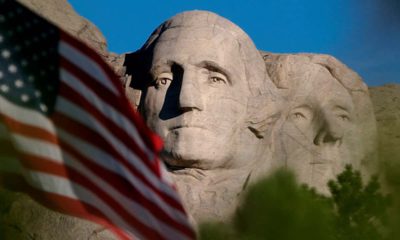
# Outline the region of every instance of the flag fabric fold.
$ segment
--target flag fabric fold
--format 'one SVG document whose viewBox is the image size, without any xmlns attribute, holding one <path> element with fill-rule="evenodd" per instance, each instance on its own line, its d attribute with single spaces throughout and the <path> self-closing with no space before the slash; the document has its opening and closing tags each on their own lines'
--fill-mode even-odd
<svg viewBox="0 0 400 240">
<path fill-rule="evenodd" d="M 118 78 L 100 56 L 87 46 L 14 1 L 10 0 L 0 0 L 0 184 L 6 187 L 27 192 L 42 204 L 60 212 L 84 218 L 108 226 L 120 239 L 194 239 L 195 235 L 173 185 L 165 173 L 164 166 L 157 157 L 162 145 L 161 140 L 148 129 L 138 115 L 129 104 Z"/>
</svg>

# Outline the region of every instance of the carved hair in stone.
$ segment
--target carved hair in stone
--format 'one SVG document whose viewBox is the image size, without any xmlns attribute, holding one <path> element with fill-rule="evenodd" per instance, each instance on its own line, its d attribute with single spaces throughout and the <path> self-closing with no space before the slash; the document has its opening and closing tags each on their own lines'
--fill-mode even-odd
<svg viewBox="0 0 400 240">
<path fill-rule="evenodd" d="M 374 114 L 367 87 L 357 74 L 331 56 L 323 55 L 301 54 L 297 55 L 272 55 L 265 57 L 269 74 L 279 88 L 287 103 L 286 111 L 283 115 L 284 121 L 281 134 L 277 136 L 282 143 L 282 154 L 286 155 L 286 166 L 294 171 L 299 181 L 316 188 L 319 192 L 328 194 L 327 182 L 341 172 L 346 164 L 352 164 L 356 169 L 360 169 L 365 176 L 369 176 L 370 170 L 376 168 L 376 126 Z"/>
</svg>

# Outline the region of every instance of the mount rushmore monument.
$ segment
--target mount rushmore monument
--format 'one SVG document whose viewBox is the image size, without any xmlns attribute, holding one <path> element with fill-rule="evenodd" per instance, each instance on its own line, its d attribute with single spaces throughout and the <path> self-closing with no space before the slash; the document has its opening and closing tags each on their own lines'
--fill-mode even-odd
<svg viewBox="0 0 400 240">
<path fill-rule="evenodd" d="M 376 145 L 376 123 L 367 87 L 357 74 L 331 56 L 306 54 L 294 55 L 261 54 L 246 33 L 230 21 L 210 12 L 202 11 L 191 11 L 179 14 L 168 20 L 155 30 L 141 49 L 126 56 L 125 63 L 127 74 L 132 76 L 130 87 L 140 90 L 139 109 L 149 127 L 163 139 L 164 147 L 161 157 L 166 163 L 189 212 L 196 222 L 211 220 L 224 221 L 233 213 L 240 201 L 240 196 L 247 186 L 281 167 L 292 169 L 300 182 L 315 188 L 319 193 L 328 194 L 326 183 L 343 170 L 346 164 L 351 164 L 362 171 L 366 177 L 369 173 L 370 167 L 376 160 L 374 156 Z"/>
<path fill-rule="evenodd" d="M 189 11 L 177 15 L 162 23 L 151 35 L 143 46 L 137 51 L 121 55 L 109 53 L 105 50 L 106 43 L 100 32 L 85 20 L 85 35 L 77 28 L 68 31 L 96 48 L 120 76 L 128 97 L 144 118 L 149 127 L 163 139 L 165 145 L 160 157 L 165 161 L 194 225 L 204 221 L 227 221 L 240 204 L 241 197 L 249 186 L 280 168 L 291 169 L 299 182 L 315 188 L 319 193 L 328 194 L 326 183 L 340 173 L 346 164 L 351 164 L 362 172 L 365 178 L 376 172 L 379 166 L 377 150 L 382 133 L 389 134 L 379 123 L 388 120 L 381 110 L 378 114 L 378 127 L 374 112 L 388 104 L 379 97 L 389 93 L 382 87 L 372 94 L 373 106 L 368 88 L 359 75 L 332 56 L 316 54 L 275 54 L 258 50 L 248 35 L 238 26 L 226 19 L 213 13 L 204 11 Z M 94 239 L 109 239 L 113 238 L 103 227 L 45 209 L 23 194 L 15 194 L 8 203 L 9 209 L 0 216 L 0 220 L 10 225 L 8 231 L 15 231 L 12 226 L 18 225 L 20 235 L 35 234 L 45 239 L 74 239 L 78 236 L 90 236 Z M 34 1 L 22 1 L 35 9 Z M 67 6 L 63 9 L 71 9 L 65 1 L 57 0 Z M 400 89 L 394 85 L 391 90 L 398 93 Z M 62 19 L 64 12 L 54 19 Z M 63 21 L 55 20 L 63 28 Z M 47 17 L 46 10 L 40 10 Z M 391 123 L 398 124 L 397 118 Z"/>
</svg>

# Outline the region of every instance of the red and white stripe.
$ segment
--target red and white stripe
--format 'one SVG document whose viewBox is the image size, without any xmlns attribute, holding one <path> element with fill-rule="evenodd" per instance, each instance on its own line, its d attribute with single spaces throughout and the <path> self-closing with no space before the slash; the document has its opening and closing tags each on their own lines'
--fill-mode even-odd
<svg viewBox="0 0 400 240">
<path fill-rule="evenodd" d="M 48 118 L 38 112 L 14 104 L 0 96 L 0 116 L 10 133 L 10 137 L 18 151 L 19 165 L 7 171 L 18 171 L 30 185 L 34 196 L 48 200 L 57 201 L 50 204 L 53 209 L 79 216 L 107 225 L 122 239 L 131 239 L 136 237 L 146 239 L 193 239 L 195 236 L 175 190 L 156 154 L 161 148 L 160 140 L 148 130 L 142 121 L 131 108 L 115 75 L 96 53 L 68 35 L 62 33 L 59 47 L 60 59 L 60 87 L 53 115 Z M 0 125 L 0 131 L 5 129 Z"/>
</svg>

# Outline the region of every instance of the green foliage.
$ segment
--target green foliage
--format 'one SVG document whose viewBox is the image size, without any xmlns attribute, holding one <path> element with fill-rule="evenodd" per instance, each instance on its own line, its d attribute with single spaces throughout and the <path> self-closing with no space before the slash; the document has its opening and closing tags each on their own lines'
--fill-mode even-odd
<svg viewBox="0 0 400 240">
<path fill-rule="evenodd" d="M 358 240 L 356 239 L 367 240 L 384 239 L 383 232 L 383 228 L 387 223 L 387 209 L 389 205 L 389 199 L 387 196 L 383 196 L 379 191 L 380 185 L 376 176 L 372 177 L 366 186 L 363 186 L 361 176 L 359 171 L 354 171 L 349 164 L 342 173 L 338 175 L 336 181 L 330 181 L 328 185 L 331 192 L 337 213 L 336 222 L 336 238 L 342 240 Z"/>
<path fill-rule="evenodd" d="M 208 223 L 200 227 L 200 239 L 246 239 L 251 240 L 255 239 L 288 240 L 316 239 L 321 240 L 372 240 L 385 239 L 385 227 L 387 223 L 387 211 L 389 204 L 389 198 L 379 193 L 380 187 L 377 177 L 372 177 L 366 186 L 363 185 L 360 172 L 353 170 L 351 166 L 346 166 L 345 170 L 339 175 L 335 181 L 330 181 L 328 185 L 333 196 L 327 197 L 318 194 L 315 190 L 305 186 L 298 186 L 292 174 L 283 170 L 253 186 L 248 191 L 243 204 L 238 210 L 233 219 L 231 224 L 216 224 Z"/>
<path fill-rule="evenodd" d="M 387 141 L 382 143 L 380 147 L 383 148 L 379 153 L 381 161 L 381 169 L 383 170 L 385 179 L 385 186 L 386 190 L 390 191 L 391 197 L 392 202 L 389 214 L 388 239 L 396 240 L 400 239 L 400 150 L 398 146 L 398 142 L 394 141 Z M 400 133 L 400 125 L 398 125 L 397 129 L 392 129 L 393 133 L 397 135 Z"/>
<path fill-rule="evenodd" d="M 237 235 L 229 225 L 220 223 L 204 223 L 204 224 L 200 226 L 200 230 L 199 235 L 200 233 L 199 239 L 219 239 L 230 240 L 237 239 Z"/>
<path fill-rule="evenodd" d="M 278 239 L 282 240 L 301 239 L 332 239 L 333 233 L 333 213 L 331 209 L 329 200 L 322 197 L 317 197 L 315 192 L 306 188 L 297 185 L 292 174 L 286 171 L 279 171 L 273 176 L 257 184 L 250 189 L 247 194 L 244 203 L 235 215 L 231 225 L 226 225 L 218 224 L 213 226 L 209 224 L 201 226 L 200 235 L 200 239 Z"/>
</svg>

